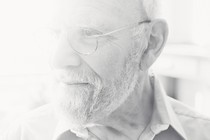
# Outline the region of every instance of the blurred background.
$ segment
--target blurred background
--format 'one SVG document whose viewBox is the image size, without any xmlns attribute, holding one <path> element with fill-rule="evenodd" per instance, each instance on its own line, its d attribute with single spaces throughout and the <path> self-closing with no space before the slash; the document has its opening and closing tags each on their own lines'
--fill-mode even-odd
<svg viewBox="0 0 210 140">
<path fill-rule="evenodd" d="M 48 62 L 49 60 L 49 48 L 44 48 L 36 41 L 40 39 L 40 34 L 37 34 L 37 30 L 45 26 L 52 17 L 48 16 L 53 14 L 53 4 L 50 2 L 38 0 L 7 0 L 5 1 L 1 0 L 0 3 L 0 83 L 0 132 L 4 130 L 10 119 L 14 119 L 19 115 L 46 103 L 47 101 L 45 94 L 47 87 L 48 76 L 50 69 Z M 210 0 L 162 0 L 162 8 L 161 17 L 165 18 L 168 22 L 170 31 L 168 41 L 165 48 L 158 61 L 153 66 L 154 71 L 160 78 L 167 92 L 170 96 L 183 102 L 194 108 L 201 113 L 210 116 L 210 46 L 210 13 Z"/>
</svg>

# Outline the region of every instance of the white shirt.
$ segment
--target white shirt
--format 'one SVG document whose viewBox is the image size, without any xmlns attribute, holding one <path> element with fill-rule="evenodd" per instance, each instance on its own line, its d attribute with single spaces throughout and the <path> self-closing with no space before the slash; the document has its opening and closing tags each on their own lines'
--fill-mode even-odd
<svg viewBox="0 0 210 140">
<path fill-rule="evenodd" d="M 151 77 L 153 82 L 154 92 L 154 109 L 153 113 L 152 118 L 149 124 L 142 133 L 139 134 L 139 140 L 210 140 L 210 119 L 198 114 L 188 107 L 177 101 L 171 98 L 166 96 L 165 92 L 159 82 L 154 78 L 156 77 Z M 65 122 L 63 122 L 55 117 L 54 112 L 52 106 L 48 104 L 37 109 L 29 113 L 20 119 L 16 120 L 10 127 L 6 134 L 4 135 L 2 140 L 56 140 L 61 137 L 66 137 L 61 140 L 82 140 L 72 132 L 71 132 Z M 115 136 L 114 140 L 123 140 L 126 139 L 122 137 L 116 138 Z M 99 127 L 105 127 L 104 125 Z"/>
</svg>

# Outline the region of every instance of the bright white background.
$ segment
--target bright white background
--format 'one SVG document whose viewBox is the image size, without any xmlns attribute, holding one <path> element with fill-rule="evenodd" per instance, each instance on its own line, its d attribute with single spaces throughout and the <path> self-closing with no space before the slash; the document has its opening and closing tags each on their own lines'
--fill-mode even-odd
<svg viewBox="0 0 210 140">
<path fill-rule="evenodd" d="M 40 38 L 36 31 L 48 24 L 53 14 L 52 8 L 54 4 L 49 0 L 0 0 L 0 126 L 4 123 L 3 119 L 14 116 L 10 114 L 19 114 L 37 107 L 47 102 L 45 95 L 47 74 L 50 70 L 49 63 L 48 65 L 50 48 L 41 46 L 35 41 Z M 176 83 L 176 89 L 169 87 L 169 91 L 173 89 L 176 98 L 194 107 L 199 111 L 208 115 L 210 115 L 209 109 L 210 105 L 208 101 L 210 100 L 210 86 L 209 82 L 210 78 L 209 74 L 210 70 L 209 55 L 210 57 L 210 39 L 209 35 L 210 31 L 210 0 L 162 0 L 162 16 L 168 21 L 170 31 L 168 44 L 165 46 L 170 49 L 165 51 L 154 69 L 156 69 L 158 74 L 164 77 L 166 86 L 174 87 L 172 83 Z M 169 57 L 175 58 L 175 61 L 169 61 Z M 188 60 L 184 64 L 181 62 Z M 189 70 L 185 69 L 190 66 Z M 166 69 L 170 67 L 170 71 Z M 197 69 L 198 67 L 203 69 Z"/>
<path fill-rule="evenodd" d="M 169 25 L 169 37 L 165 49 L 159 59 L 154 66 L 155 71 L 162 77 L 161 79 L 164 84 L 165 88 L 170 95 L 194 108 L 199 112 L 206 115 L 210 116 L 210 109 L 209 111 L 210 104 L 209 99 L 210 101 L 210 38 L 209 34 L 210 30 L 210 7 L 210 0 L 162 0 L 162 15 L 167 21 Z"/>
</svg>

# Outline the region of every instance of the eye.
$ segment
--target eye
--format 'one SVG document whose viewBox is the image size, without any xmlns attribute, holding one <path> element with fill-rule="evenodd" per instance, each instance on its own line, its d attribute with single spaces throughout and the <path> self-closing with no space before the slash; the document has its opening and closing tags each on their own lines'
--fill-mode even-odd
<svg viewBox="0 0 210 140">
<path fill-rule="evenodd" d="M 82 28 L 82 33 L 84 37 L 89 37 L 97 35 L 102 35 L 103 33 L 97 30 L 88 28 L 84 28 L 83 30 Z"/>
</svg>

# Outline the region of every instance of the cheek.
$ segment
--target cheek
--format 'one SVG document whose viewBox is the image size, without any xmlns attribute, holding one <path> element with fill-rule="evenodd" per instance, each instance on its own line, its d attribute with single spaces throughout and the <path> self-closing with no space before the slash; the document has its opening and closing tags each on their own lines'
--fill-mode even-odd
<svg viewBox="0 0 210 140">
<path fill-rule="evenodd" d="M 123 60 L 124 62 L 123 58 L 124 54 L 123 54 L 121 49 L 119 47 L 107 46 L 111 48 L 105 48 L 107 47 L 100 48 L 100 52 L 99 50 L 91 57 L 89 57 L 87 62 L 92 69 L 102 78 L 107 79 L 109 79 L 113 77 L 118 73 L 121 68 L 122 70 Z"/>
</svg>

